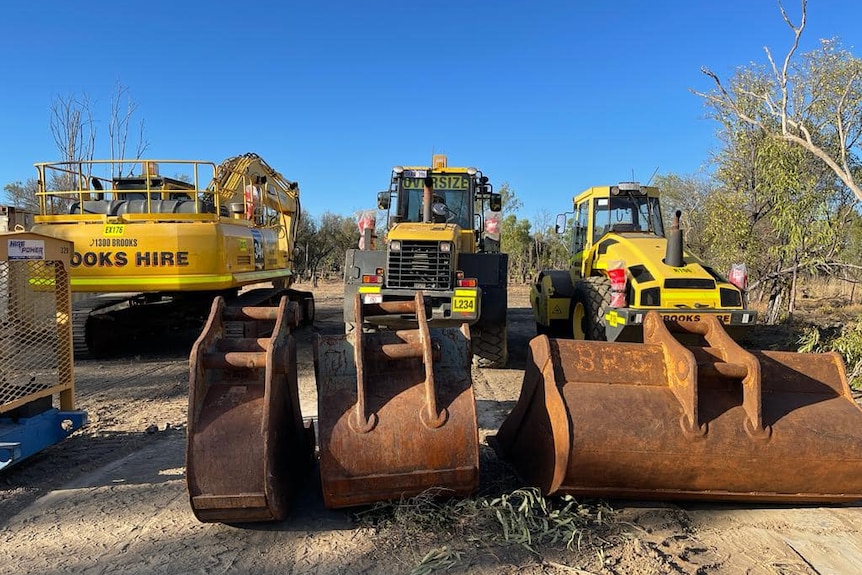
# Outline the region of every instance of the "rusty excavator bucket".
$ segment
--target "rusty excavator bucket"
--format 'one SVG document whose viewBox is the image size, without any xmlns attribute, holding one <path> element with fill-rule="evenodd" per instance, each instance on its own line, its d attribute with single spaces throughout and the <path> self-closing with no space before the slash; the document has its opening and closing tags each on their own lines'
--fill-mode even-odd
<svg viewBox="0 0 862 575">
<path fill-rule="evenodd" d="M 282 520 L 286 515 L 291 497 L 312 468 L 315 442 L 313 427 L 302 419 L 298 394 L 296 351 L 290 329 L 298 317 L 296 305 L 282 297 L 279 307 L 256 307 L 228 308 L 220 296 L 214 300 L 209 318 L 191 353 L 186 462 L 187 483 L 192 511 L 203 522 L 240 522 Z M 244 337 L 244 333 L 257 333 L 274 324 L 270 337 Z"/>
<path fill-rule="evenodd" d="M 534 337 L 519 400 L 492 442 L 500 457 L 510 462 L 521 479 L 549 494 L 658 499 L 745 500 L 783 502 L 840 502 L 862 499 L 862 410 L 852 399 L 842 359 L 835 353 L 815 354 L 769 351 L 745 351 L 729 338 L 719 322 L 709 315 L 701 322 L 666 324 L 656 312 L 650 312 L 644 320 L 644 343 L 611 343 Z M 683 346 L 670 330 L 699 335 L 704 346 Z"/>
<path fill-rule="evenodd" d="M 443 495 L 468 495 L 478 487 L 478 422 L 471 377 L 471 351 L 468 327 L 432 329 L 428 328 L 422 292 L 418 292 L 413 301 L 363 305 L 358 294 L 355 301 L 356 330 L 345 336 L 318 337 L 313 348 L 318 390 L 319 465 L 325 505 L 329 508 L 346 507 L 411 496 L 439 487 Z M 362 318 L 383 313 L 416 313 L 419 329 L 363 333 Z"/>
</svg>

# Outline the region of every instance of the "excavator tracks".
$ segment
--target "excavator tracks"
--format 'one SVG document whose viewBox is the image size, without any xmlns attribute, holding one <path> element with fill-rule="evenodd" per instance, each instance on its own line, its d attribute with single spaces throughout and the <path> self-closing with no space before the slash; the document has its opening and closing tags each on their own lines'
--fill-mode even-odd
<svg viewBox="0 0 862 575">
<path fill-rule="evenodd" d="M 92 317 L 94 313 L 124 302 L 129 300 L 129 295 L 117 296 L 106 295 L 106 296 L 91 298 L 74 303 L 72 313 L 72 335 L 74 358 L 79 359 L 91 359 L 103 354 L 106 350 L 106 338 L 96 327 L 97 320 Z"/>
</svg>

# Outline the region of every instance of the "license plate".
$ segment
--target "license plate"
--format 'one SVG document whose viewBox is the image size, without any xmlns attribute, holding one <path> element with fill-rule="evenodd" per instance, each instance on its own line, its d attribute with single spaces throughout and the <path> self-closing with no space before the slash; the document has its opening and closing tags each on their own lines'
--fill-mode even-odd
<svg viewBox="0 0 862 575">
<path fill-rule="evenodd" d="M 362 298 L 364 304 L 378 304 L 382 303 L 383 299 L 382 294 L 363 294 Z"/>
<path fill-rule="evenodd" d="M 452 311 L 456 313 L 476 313 L 476 297 L 469 297 L 455 296 L 452 301 Z"/>
</svg>

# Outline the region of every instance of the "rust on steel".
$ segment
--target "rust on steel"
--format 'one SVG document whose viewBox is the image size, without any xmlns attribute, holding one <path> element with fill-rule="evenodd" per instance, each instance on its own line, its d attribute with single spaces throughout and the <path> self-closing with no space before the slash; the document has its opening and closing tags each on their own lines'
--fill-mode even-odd
<svg viewBox="0 0 862 575">
<path fill-rule="evenodd" d="M 240 522 L 281 520 L 286 516 L 292 497 L 311 469 L 314 453 L 314 432 L 310 422 L 303 422 L 299 405 L 295 345 L 290 330 L 290 303 L 285 296 L 277 308 L 242 308 L 242 318 L 253 321 L 276 321 L 271 338 L 245 338 L 231 336 L 224 321 L 241 319 L 236 312 L 228 312 L 223 299 L 219 297 L 214 301 L 209 318 L 190 355 L 190 385 L 186 458 L 187 485 L 192 509 L 198 520 L 206 522 Z"/>
<path fill-rule="evenodd" d="M 424 296 L 420 290 L 412 301 L 388 307 L 388 313 L 416 313 L 418 328 L 411 330 L 368 332 L 361 326 L 370 306 L 364 306 L 358 294 L 354 302 L 356 331 L 344 336 L 317 337 L 314 343 L 314 359 L 318 388 L 320 471 L 325 505 L 330 508 L 345 507 L 415 495 L 436 487 L 444 494 L 466 495 L 478 488 L 478 425 L 471 379 L 469 327 L 429 329 L 425 314 Z M 381 310 L 378 304 L 371 310 L 376 314 Z"/>
<path fill-rule="evenodd" d="M 540 487 L 544 493 L 661 499 L 744 500 L 786 502 L 842 502 L 862 499 L 862 411 L 852 398 L 842 360 L 836 353 L 813 354 L 743 349 L 730 339 L 717 321 L 667 325 L 652 311 L 645 320 L 644 343 L 616 343 L 555 339 L 540 335 L 531 341 L 521 395 L 491 443 L 526 483 Z M 700 345 L 683 345 L 676 340 L 677 331 L 702 335 Z"/>
</svg>

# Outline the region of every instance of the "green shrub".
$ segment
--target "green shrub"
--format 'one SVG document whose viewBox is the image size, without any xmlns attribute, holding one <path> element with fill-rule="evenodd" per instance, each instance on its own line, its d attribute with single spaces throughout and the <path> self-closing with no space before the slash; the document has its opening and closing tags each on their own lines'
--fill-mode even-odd
<svg viewBox="0 0 862 575">
<path fill-rule="evenodd" d="M 818 353 L 830 351 L 835 351 L 841 355 L 846 365 L 850 386 L 854 389 L 862 389 L 862 322 L 847 323 L 838 330 L 828 330 L 813 326 L 807 329 L 798 340 L 798 352 L 814 352 Z"/>
</svg>

